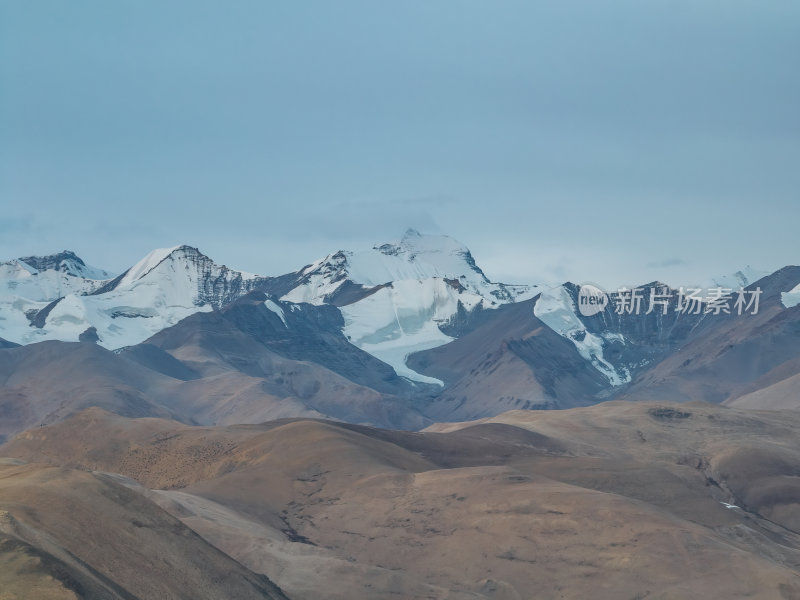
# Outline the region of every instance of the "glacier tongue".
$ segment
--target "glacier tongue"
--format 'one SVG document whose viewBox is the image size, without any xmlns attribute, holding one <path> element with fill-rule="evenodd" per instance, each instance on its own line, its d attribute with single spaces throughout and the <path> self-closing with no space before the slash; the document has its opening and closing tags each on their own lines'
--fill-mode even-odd
<svg viewBox="0 0 800 600">
<path fill-rule="evenodd" d="M 436 347 L 454 340 L 440 330 L 439 325 L 447 323 L 457 311 L 459 303 L 469 310 L 485 302 L 481 296 L 467 292 L 461 292 L 441 278 L 429 278 L 423 280 L 411 279 L 396 281 L 359 301 L 340 308 L 345 320 L 344 333 L 353 344 L 392 366 L 398 374 L 417 381 L 442 385 L 441 381 L 415 372 L 406 365 L 406 359 L 411 353 Z"/>
</svg>

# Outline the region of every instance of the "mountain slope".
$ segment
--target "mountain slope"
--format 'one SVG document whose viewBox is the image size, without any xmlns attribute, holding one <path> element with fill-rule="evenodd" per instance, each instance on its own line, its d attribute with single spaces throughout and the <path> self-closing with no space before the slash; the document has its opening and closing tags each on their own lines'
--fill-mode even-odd
<svg viewBox="0 0 800 600">
<path fill-rule="evenodd" d="M 800 357 L 800 307 L 786 308 L 782 302 L 782 293 L 800 283 L 800 267 L 786 267 L 752 285 L 763 290 L 758 314 L 741 316 L 720 314 L 707 319 L 701 335 L 694 336 L 681 347 L 641 374 L 620 397 L 627 398 L 684 400 L 703 400 L 713 402 L 722 402 L 754 390 L 753 385 L 770 372 L 784 365 L 784 371 L 790 370 Z M 766 378 L 762 384 L 768 385 Z M 786 372 L 784 378 L 792 373 Z"/>
<path fill-rule="evenodd" d="M 800 284 L 800 268 L 787 267 L 746 287 L 745 294 L 760 292 L 758 312 L 738 311 L 735 305 L 737 294 L 722 299 L 719 315 L 705 299 L 690 310 L 681 311 L 681 292 L 656 282 L 639 287 L 636 293 L 642 298 L 641 309 L 618 310 L 633 296 L 622 298 L 620 293 L 609 294 L 606 307 L 587 317 L 579 311 L 580 288 L 570 283 L 546 290 L 532 300 L 504 306 L 483 315 L 482 323 L 467 330 L 460 338 L 445 345 L 409 356 L 408 366 L 424 374 L 447 382 L 427 413 L 438 420 L 482 418 L 515 408 L 560 408 L 585 405 L 614 398 L 638 400 L 731 402 L 738 406 L 797 407 L 798 401 L 792 391 L 794 376 L 800 373 L 800 306 L 787 307 L 786 292 Z M 649 311 L 650 298 L 665 302 Z"/>
<path fill-rule="evenodd" d="M 156 250 L 114 280 L 88 279 L 109 274 L 90 267 L 70 251 L 47 257 L 28 257 L 0 265 L 0 334 L 4 345 L 54 339 L 92 341 L 110 349 L 131 348 L 128 359 L 163 376 L 175 407 L 184 418 L 213 423 L 294 416 L 320 416 L 405 428 L 425 425 L 425 414 L 441 420 L 487 417 L 514 408 L 565 408 L 616 398 L 728 401 L 769 388 L 783 400 L 758 400 L 782 406 L 791 405 L 792 361 L 799 355 L 794 333 L 800 270 L 791 266 L 749 285 L 747 290 L 763 289 L 759 315 L 733 315 L 733 299 L 723 300 L 725 311 L 712 315 L 708 299 L 698 304 L 698 310 L 679 311 L 680 292 L 656 281 L 636 288 L 642 303 L 637 311 L 615 310 L 629 296 L 612 292 L 604 309 L 588 317 L 579 311 L 581 288 L 570 283 L 545 290 L 534 286 L 509 286 L 490 282 L 465 246 L 449 237 L 422 235 L 410 229 L 401 240 L 360 252 L 337 252 L 297 272 L 278 277 L 262 277 L 227 269 L 188 245 Z M 758 273 L 748 268 L 716 283 L 745 283 Z M 139 390 L 141 397 L 161 406 L 168 393 Z M 669 297 L 657 310 L 647 310 L 648 298 Z"/>
<path fill-rule="evenodd" d="M 284 421 L 259 425 L 207 428 L 187 427 L 153 419 L 129 420 L 91 409 L 55 426 L 33 429 L 0 448 L 1 455 L 119 472 L 158 492 L 126 485 L 158 503 L 250 569 L 267 574 L 295 598 L 530 598 L 588 597 L 599 598 L 670 597 L 789 598 L 800 593 L 800 522 L 797 517 L 798 489 L 791 476 L 800 464 L 798 414 L 743 411 L 696 403 L 691 405 L 616 402 L 562 411 L 516 411 L 479 423 L 441 425 L 421 434 L 315 421 Z"/>
<path fill-rule="evenodd" d="M 0 350 L 0 439 L 31 427 L 53 423 L 89 406 L 100 406 L 121 415 L 175 417 L 173 412 L 159 403 L 159 396 L 162 390 L 169 389 L 172 380 L 93 344 L 51 341 L 38 344 Z"/>
<path fill-rule="evenodd" d="M 97 405 L 122 415 L 171 417 L 189 423 L 248 423 L 286 417 L 324 417 L 405 428 L 419 428 L 430 422 L 419 413 L 415 399 L 424 389 L 396 376 L 391 368 L 349 343 L 338 329 L 341 318 L 335 308 L 279 304 L 258 293 L 222 311 L 197 314 L 162 332 L 145 344 L 129 347 L 115 354 L 95 344 L 52 341 L 0 349 L 0 436 L 8 436 L 30 427 L 52 423 L 88 406 Z"/>
<path fill-rule="evenodd" d="M 423 426 L 426 420 L 417 410 L 422 404 L 415 399 L 429 395 L 428 387 L 399 378 L 390 367 L 349 343 L 341 332 L 341 316 L 333 306 L 297 305 L 274 301 L 261 292 L 254 292 L 221 311 L 197 314 L 149 339 L 148 343 L 168 353 L 204 378 L 182 386 L 188 390 L 200 389 L 217 381 L 230 383 L 231 376 L 241 379 L 242 374 L 257 383 L 262 392 L 293 400 L 317 415 L 352 421 L 411 428 Z M 224 419 L 204 417 L 201 422 L 233 422 L 236 414 L 245 422 L 253 422 L 253 415 L 248 415 L 242 403 L 258 402 L 258 396 L 246 399 L 229 392 L 222 406 L 209 407 L 214 415 L 225 414 Z M 193 399 L 193 393 L 181 394 L 176 399 L 182 398 L 197 410 L 203 403 Z M 301 415 L 287 411 L 280 414 L 272 414 L 271 418 Z"/>
<path fill-rule="evenodd" d="M 447 386 L 426 409 L 428 416 L 440 420 L 466 420 L 495 415 L 516 408 L 566 408 L 590 403 L 607 388 L 607 380 L 582 358 L 572 344 L 547 326 L 534 315 L 535 299 L 497 308 L 483 324 L 449 344 L 410 356 L 409 363 L 414 369 L 446 381 Z"/>
<path fill-rule="evenodd" d="M 1 338 L 0 339 L 0 349 L 18 347 L 19 345 Z"/>
<path fill-rule="evenodd" d="M 284 594 L 263 575 L 256 575 L 210 544 L 149 500 L 102 475 L 34 465 L 11 464 L 0 464 L 0 564 L 4 564 L 0 577 L 4 596 L 16 588 L 21 597 L 93 598 L 134 600 L 138 598 L 213 599 L 223 598 L 285 599 Z M 20 579 L 29 588 L 23 590 Z M 39 593 L 41 586 L 49 588 Z"/>
</svg>

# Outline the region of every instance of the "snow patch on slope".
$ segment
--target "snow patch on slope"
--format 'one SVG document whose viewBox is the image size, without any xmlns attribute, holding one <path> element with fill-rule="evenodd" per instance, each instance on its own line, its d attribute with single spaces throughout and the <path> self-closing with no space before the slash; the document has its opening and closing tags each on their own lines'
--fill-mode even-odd
<svg viewBox="0 0 800 600">
<path fill-rule="evenodd" d="M 534 315 L 555 331 L 572 342 L 582 357 L 587 360 L 615 386 L 630 382 L 630 374 L 625 370 L 621 376 L 616 368 L 604 359 L 603 354 L 604 343 L 603 339 L 589 332 L 577 316 L 575 303 L 564 286 L 558 286 L 542 293 L 534 307 Z"/>
<path fill-rule="evenodd" d="M 787 308 L 791 308 L 795 306 L 800 305 L 800 284 L 788 292 L 783 292 L 781 295 L 781 300 L 783 305 Z"/>
<path fill-rule="evenodd" d="M 174 246 L 176 247 L 155 249 L 149 253 L 126 272 L 117 287 L 125 287 L 131 285 L 151 271 L 156 267 L 174 252 L 180 248 L 180 246 Z"/>
<path fill-rule="evenodd" d="M 266 299 L 265 304 L 266 308 L 277 315 L 281 320 L 283 322 L 284 326 L 288 328 L 286 318 L 283 309 L 275 302 L 271 299 Z"/>
</svg>

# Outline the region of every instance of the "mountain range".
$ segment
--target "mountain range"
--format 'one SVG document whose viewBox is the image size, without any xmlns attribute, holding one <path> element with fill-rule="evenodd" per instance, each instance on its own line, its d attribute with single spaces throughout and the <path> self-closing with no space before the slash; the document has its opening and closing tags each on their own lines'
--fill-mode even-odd
<svg viewBox="0 0 800 600">
<path fill-rule="evenodd" d="M 11 435 L 32 426 L 52 423 L 88 406 L 97 405 L 122 415 L 173 418 L 188 424 L 255 423 L 274 418 L 312 417 L 415 430 L 435 421 L 457 421 L 490 417 L 508 410 L 568 408 L 614 399 L 699 400 L 743 406 L 795 407 L 792 386 L 800 372 L 799 267 L 787 267 L 753 282 L 753 269 L 717 280 L 717 285 L 738 281 L 748 293 L 759 289 L 757 312 L 737 314 L 733 295 L 722 298 L 723 310 L 712 311 L 707 298 L 694 311 L 681 311 L 679 291 L 657 281 L 643 285 L 638 292 L 642 298 L 666 297 L 657 310 L 619 311 L 620 293 L 611 293 L 605 309 L 588 316 L 579 309 L 581 287 L 568 282 L 558 286 L 500 284 L 489 281 L 466 246 L 446 236 L 430 236 L 409 230 L 399 242 L 380 244 L 362 252 L 337 251 L 297 271 L 279 276 L 260 276 L 229 269 L 187 245 L 154 251 L 119 276 L 90 266 L 70 251 L 44 257 L 23 257 L 0 265 L 0 415 L 4 415 L 0 435 Z"/>
<path fill-rule="evenodd" d="M 408 231 L 401 240 L 360 251 L 337 251 L 292 273 L 265 277 L 229 269 L 187 245 L 153 251 L 120 275 L 90 266 L 70 251 L 0 263 L 0 598 L 84 599 L 216 598 L 516 600 L 527 598 L 800 598 L 800 397 L 800 267 L 788 266 L 768 275 L 751 269 L 711 279 L 705 289 L 675 289 L 660 281 L 609 293 L 570 282 L 559 285 L 509 285 L 490 281 L 465 246 L 451 238 Z"/>
</svg>

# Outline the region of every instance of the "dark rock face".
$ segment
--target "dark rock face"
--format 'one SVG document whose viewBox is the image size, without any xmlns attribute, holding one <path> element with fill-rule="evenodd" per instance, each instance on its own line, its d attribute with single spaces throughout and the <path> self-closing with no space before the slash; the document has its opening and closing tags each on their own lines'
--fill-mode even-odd
<svg viewBox="0 0 800 600">
<path fill-rule="evenodd" d="M 620 374 L 629 374 L 634 381 L 658 363 L 680 353 L 683 348 L 709 338 L 719 337 L 723 331 L 749 331 L 771 311 L 784 311 L 780 301 L 782 291 L 790 289 L 800 281 L 800 268 L 787 267 L 745 288 L 750 291 L 758 288 L 761 292 L 759 303 L 760 314 L 754 315 L 744 311 L 741 315 L 735 305 L 736 293 L 720 302 L 723 308 L 716 315 L 706 302 L 699 302 L 682 312 L 678 309 L 679 291 L 655 281 L 639 288 L 642 298 L 640 311 L 617 311 L 621 293 L 609 293 L 609 302 L 603 311 L 591 316 L 584 316 L 577 310 L 576 315 L 588 332 L 600 336 L 604 341 L 603 355 L 605 360 L 612 364 Z M 566 283 L 565 288 L 577 307 L 579 287 Z M 650 305 L 651 296 L 663 299 L 663 304 Z M 687 367 L 694 359 L 687 355 L 683 367 Z M 614 394 L 623 393 L 625 387 L 612 390 Z M 705 396 L 706 401 L 722 401 Z"/>
<path fill-rule="evenodd" d="M 384 284 L 372 287 L 366 287 L 360 284 L 356 284 L 349 280 L 346 280 L 332 293 L 325 296 L 324 301 L 328 304 L 338 307 L 346 306 L 352 304 L 372 295 L 382 289 L 388 287 L 392 287 L 391 283 Z"/>
<path fill-rule="evenodd" d="M 186 269 L 193 269 L 199 274 L 198 285 L 198 293 L 196 302 L 197 306 L 209 304 L 216 309 L 220 309 L 254 289 L 260 289 L 267 278 L 244 279 L 241 273 L 234 271 L 223 265 L 219 265 L 195 248 L 185 246 L 180 249 L 183 253 L 183 260 L 186 264 Z"/>
<path fill-rule="evenodd" d="M 494 313 L 494 309 L 487 309 L 483 307 L 483 303 L 476 305 L 473 309 L 469 310 L 464 307 L 463 303 L 459 299 L 456 312 L 447 323 L 443 323 L 439 325 L 439 329 L 446 335 L 456 338 L 460 337 L 492 319 Z"/>
<path fill-rule="evenodd" d="M 113 290 L 117 288 L 120 283 L 127 273 L 126 271 L 106 283 L 90 294 L 91 295 L 99 295 Z"/>
<path fill-rule="evenodd" d="M 80 266 L 86 266 L 83 260 L 77 256 L 73 251 L 66 250 L 57 254 L 39 257 L 37 256 L 21 257 L 19 260 L 40 271 L 51 270 L 66 272 L 69 270 L 69 261 Z"/>
<path fill-rule="evenodd" d="M 615 398 L 685 401 L 698 400 L 717 403 L 732 399 L 748 390 L 752 383 L 773 370 L 800 359 L 800 306 L 788 309 L 781 304 L 781 292 L 790 290 L 800 282 L 800 267 L 786 267 L 748 286 L 747 290 L 762 290 L 758 313 L 737 314 L 733 298 L 724 303 L 730 314 L 723 311 L 719 314 L 706 313 L 704 305 L 699 314 L 679 314 L 670 303 L 666 316 L 656 312 L 646 315 L 616 315 L 610 310 L 582 319 L 589 331 L 620 333 L 625 339 L 624 347 L 610 343 L 607 348 L 606 359 L 616 366 L 627 366 L 632 376 L 631 384 L 612 390 Z M 786 368 L 789 375 L 796 369 Z"/>
<path fill-rule="evenodd" d="M 703 331 L 707 325 L 712 325 L 710 316 L 705 314 L 701 310 L 699 314 L 682 313 L 677 310 L 678 292 L 656 281 L 638 288 L 643 298 L 640 310 L 619 313 L 616 308 L 621 294 L 617 292 L 609 294 L 610 301 L 603 311 L 591 316 L 584 316 L 578 311 L 576 315 L 590 333 L 601 336 L 605 341 L 603 357 L 622 374 L 627 373 L 633 376 L 644 368 L 667 355 Z M 655 296 L 668 295 L 664 305 L 657 305 L 648 313 L 651 294 Z M 566 284 L 565 288 L 577 306 L 579 287 L 573 284 Z"/>
<path fill-rule="evenodd" d="M 100 339 L 97 332 L 96 328 L 92 326 L 88 328 L 83 332 L 79 336 L 79 341 L 84 342 L 97 343 Z"/>
<path fill-rule="evenodd" d="M 51 302 L 42 309 L 38 311 L 33 311 L 26 315 L 30 322 L 30 326 L 42 329 L 45 325 L 48 315 L 63 298 L 63 296 Z"/>
</svg>

